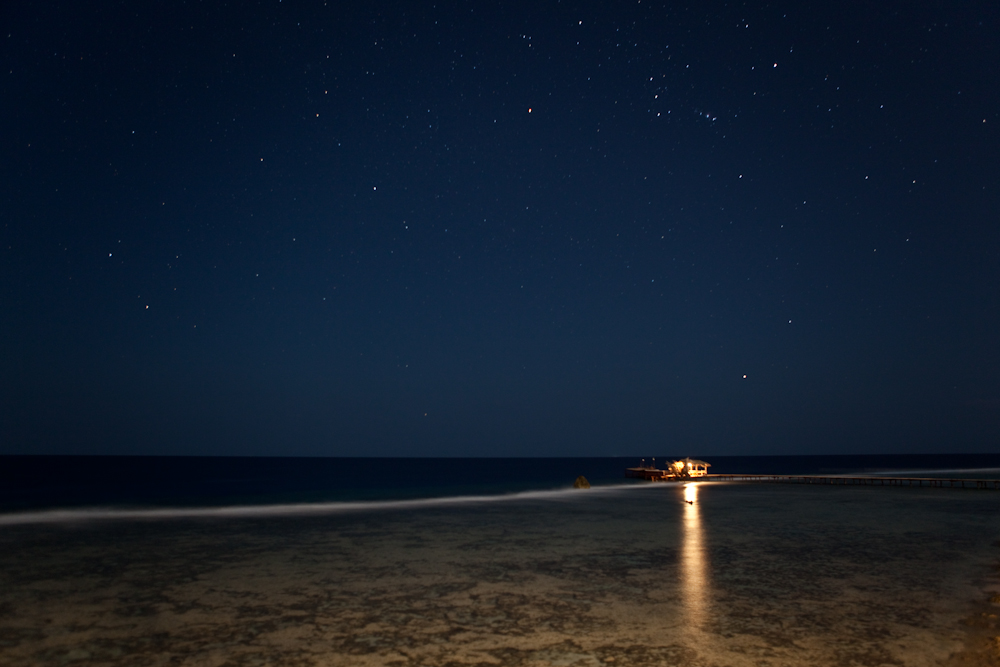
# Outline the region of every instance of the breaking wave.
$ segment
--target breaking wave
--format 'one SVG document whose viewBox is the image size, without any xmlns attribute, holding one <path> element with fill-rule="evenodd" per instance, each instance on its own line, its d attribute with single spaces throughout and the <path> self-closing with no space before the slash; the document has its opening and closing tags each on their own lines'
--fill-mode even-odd
<svg viewBox="0 0 1000 667">
<path fill-rule="evenodd" d="M 402 510 L 464 506 L 521 501 L 557 501 L 632 490 L 655 488 L 660 485 L 617 484 L 582 490 L 575 488 L 531 491 L 494 495 L 460 496 L 397 500 L 326 502 L 179 508 L 106 508 L 100 507 L 30 511 L 0 514 L 0 527 L 7 526 L 95 521 L 118 521 L 196 519 L 207 518 L 230 519 L 293 516 L 330 515 L 369 511 Z"/>
</svg>

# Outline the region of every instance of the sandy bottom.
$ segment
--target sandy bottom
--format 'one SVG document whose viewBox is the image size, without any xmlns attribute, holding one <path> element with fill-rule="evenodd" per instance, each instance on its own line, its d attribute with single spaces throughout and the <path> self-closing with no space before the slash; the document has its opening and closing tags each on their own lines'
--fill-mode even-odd
<svg viewBox="0 0 1000 667">
<path fill-rule="evenodd" d="M 597 495 L 583 490 L 562 499 L 447 508 L 245 520 L 130 521 L 8 527 L 0 530 L 0 665 L 749 665 L 999 665 L 994 578 L 1000 532 L 1000 494 L 982 491 L 808 488 L 732 485 L 688 489 L 663 487 Z"/>
</svg>

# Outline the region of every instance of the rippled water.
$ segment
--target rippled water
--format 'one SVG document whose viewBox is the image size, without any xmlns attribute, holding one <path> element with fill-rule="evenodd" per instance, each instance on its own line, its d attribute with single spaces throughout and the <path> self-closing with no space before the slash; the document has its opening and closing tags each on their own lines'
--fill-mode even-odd
<svg viewBox="0 0 1000 667">
<path fill-rule="evenodd" d="M 989 664 L 994 621 L 988 600 L 1000 547 L 1000 492 L 930 489 L 824 487 L 709 483 L 568 491 L 509 499 L 405 506 L 372 504 L 346 511 L 247 517 L 100 520 L 10 525 L 0 528 L 0 664 L 281 665 L 904 665 Z"/>
</svg>

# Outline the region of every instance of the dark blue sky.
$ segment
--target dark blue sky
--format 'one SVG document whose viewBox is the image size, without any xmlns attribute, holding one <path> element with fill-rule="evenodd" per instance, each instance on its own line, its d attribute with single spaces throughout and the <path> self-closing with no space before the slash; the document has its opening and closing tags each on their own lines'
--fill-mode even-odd
<svg viewBox="0 0 1000 667">
<path fill-rule="evenodd" d="M 126 2 L 7 2 L 0 15 L 0 453 L 359 455 L 561 455 L 989 452 L 1000 446 L 1000 11 L 993 2 L 776 3 L 368 2 Z"/>
</svg>

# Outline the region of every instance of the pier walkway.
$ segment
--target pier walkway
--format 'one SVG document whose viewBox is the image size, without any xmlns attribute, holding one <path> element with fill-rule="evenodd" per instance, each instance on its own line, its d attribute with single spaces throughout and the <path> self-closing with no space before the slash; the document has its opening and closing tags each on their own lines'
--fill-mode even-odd
<svg viewBox="0 0 1000 667">
<path fill-rule="evenodd" d="M 847 476 L 743 474 L 710 474 L 693 480 L 779 483 L 802 484 L 843 485 L 927 487 L 985 489 L 1000 490 L 1000 479 L 969 479 L 904 477 Z"/>
</svg>

